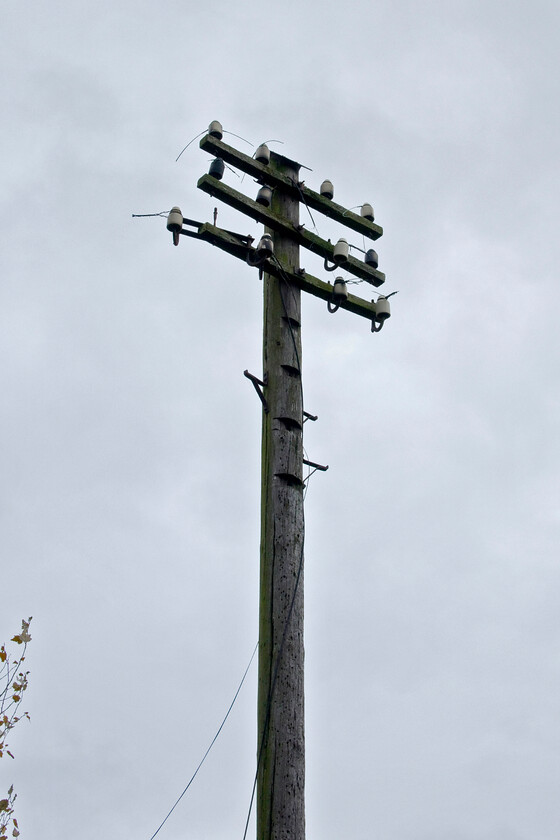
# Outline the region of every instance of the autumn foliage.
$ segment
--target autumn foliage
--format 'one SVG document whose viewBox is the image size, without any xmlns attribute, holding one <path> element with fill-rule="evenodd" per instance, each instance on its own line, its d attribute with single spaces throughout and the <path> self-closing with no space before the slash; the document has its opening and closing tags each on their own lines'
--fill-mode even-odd
<svg viewBox="0 0 560 840">
<path fill-rule="evenodd" d="M 28 671 L 23 670 L 23 665 L 28 644 L 31 640 L 29 629 L 31 618 L 26 621 L 22 619 L 22 631 L 10 640 L 20 647 L 13 656 L 6 650 L 3 644 L 0 649 L 0 758 L 7 756 L 13 759 L 13 754 L 8 748 L 7 738 L 14 727 L 22 718 L 29 718 L 28 713 L 19 711 L 23 696 L 28 686 Z M 0 838 L 8 838 L 8 830 L 12 829 L 11 836 L 17 838 L 20 834 L 17 819 L 14 815 L 14 806 L 16 795 L 11 785 L 5 798 L 0 799 Z"/>
</svg>

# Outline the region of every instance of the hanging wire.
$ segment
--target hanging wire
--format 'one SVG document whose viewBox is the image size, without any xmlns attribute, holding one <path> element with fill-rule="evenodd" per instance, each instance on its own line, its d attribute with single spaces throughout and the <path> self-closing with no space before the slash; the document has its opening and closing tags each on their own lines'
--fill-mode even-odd
<svg viewBox="0 0 560 840">
<path fill-rule="evenodd" d="M 308 465 L 308 471 L 307 475 L 303 481 L 304 485 L 303 494 L 303 500 L 305 501 L 309 487 L 308 481 L 315 472 L 317 472 L 317 468 L 311 469 Z M 303 452 L 305 460 L 309 460 L 308 455 L 304 446 L 303 448 Z"/>
<path fill-rule="evenodd" d="M 185 150 L 197 139 L 207 132 L 207 128 L 198 134 L 189 141 L 181 151 L 175 160 L 175 162 L 177 162 Z"/>
<path fill-rule="evenodd" d="M 309 207 L 306 199 L 299 182 L 297 181 L 296 186 L 303 202 L 311 219 L 313 226 L 314 230 L 319 234 L 318 228 L 317 227 L 313 216 Z"/>
<path fill-rule="evenodd" d="M 270 143 L 275 143 L 284 144 L 284 141 L 280 140 L 268 140 L 258 145 L 267 145 Z M 257 147 L 256 148 L 255 146 L 255 152 Z"/>
<path fill-rule="evenodd" d="M 237 171 L 231 166 L 224 161 L 224 167 L 228 169 L 238 177 L 241 177 Z M 211 163 L 212 162 L 218 158 L 213 157 L 209 159 Z"/>
<path fill-rule="evenodd" d="M 226 168 L 230 170 L 232 172 L 239 178 L 241 177 L 239 174 L 234 168 L 227 164 L 225 164 Z"/>
<path fill-rule="evenodd" d="M 167 218 L 169 214 L 169 211 L 163 211 L 158 213 L 142 214 L 132 214 L 133 219 L 134 218 L 143 217 L 163 217 Z"/>
<path fill-rule="evenodd" d="M 309 472 L 307 476 L 304 480 L 304 484 L 303 497 L 304 501 L 305 501 L 309 487 L 309 483 L 308 485 L 309 480 L 316 471 L 317 473 L 317 468 L 315 468 Z"/>
<path fill-rule="evenodd" d="M 223 132 L 229 134 L 242 140 L 252 147 L 255 145 L 239 135 L 224 129 Z"/>
<path fill-rule="evenodd" d="M 175 160 L 176 163 L 183 153 L 194 141 L 203 135 L 207 133 L 208 129 L 205 129 L 190 140 L 181 151 Z M 230 134 L 242 140 L 252 146 L 254 145 L 249 141 L 239 135 L 229 131 L 223 130 L 223 134 L 224 133 Z"/>
<path fill-rule="evenodd" d="M 357 205 L 350 208 L 347 208 L 343 211 L 345 212 L 341 215 L 346 216 L 349 212 L 353 212 L 352 211 L 362 207 L 364 205 Z"/>
<path fill-rule="evenodd" d="M 252 653 L 250 660 L 227 712 L 219 728 L 200 762 L 188 783 L 168 813 L 150 839 L 153 840 L 159 832 L 191 785 L 218 737 L 226 722 L 239 694 L 258 648 L 259 644 L 258 641 Z"/>
</svg>

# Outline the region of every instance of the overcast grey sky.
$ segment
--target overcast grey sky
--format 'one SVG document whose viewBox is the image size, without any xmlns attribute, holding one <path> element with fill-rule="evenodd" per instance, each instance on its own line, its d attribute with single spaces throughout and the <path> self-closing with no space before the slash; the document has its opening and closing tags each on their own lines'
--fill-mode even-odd
<svg viewBox="0 0 560 840">
<path fill-rule="evenodd" d="M 1 789 L 14 782 L 24 840 L 149 839 L 193 773 L 229 706 L 257 639 L 260 405 L 242 370 L 261 371 L 262 290 L 256 272 L 208 245 L 185 239 L 173 249 L 163 219 L 131 219 L 131 214 L 163 211 L 178 203 L 188 217 L 209 221 L 216 202 L 195 189 L 210 160 L 194 142 L 175 163 L 179 150 L 214 119 L 253 144 L 276 138 L 275 149 L 313 169 L 304 176 L 312 189 L 329 177 L 345 207 L 370 201 L 386 234 L 376 245 L 394 313 L 380 335 L 372 335 L 366 322 L 311 298 L 303 302 L 304 404 L 320 421 L 306 425 L 306 453 L 331 469 L 311 478 L 306 501 L 306 689 L 308 837 L 330 840 L 557 840 L 560 832 L 559 491 L 558 261 L 560 6 L 554 1 L 320 2 L 75 2 L 49 4 L 4 2 L 1 14 L 1 290 L 2 584 L 1 641 L 18 631 L 21 618 L 33 615 L 28 707 L 32 717 L 11 738 L 16 760 L 0 766 Z M 157 837 L 242 840 L 256 762 L 256 670 L 255 663 L 226 726 L 194 784 Z M 221 206 L 219 224 L 256 236 L 260 226 Z M 323 238 L 343 233 L 321 216 L 315 220 Z M 305 252 L 303 266 L 323 277 L 321 265 Z M 251 146 L 226 134 L 231 143 L 251 154 Z"/>
</svg>

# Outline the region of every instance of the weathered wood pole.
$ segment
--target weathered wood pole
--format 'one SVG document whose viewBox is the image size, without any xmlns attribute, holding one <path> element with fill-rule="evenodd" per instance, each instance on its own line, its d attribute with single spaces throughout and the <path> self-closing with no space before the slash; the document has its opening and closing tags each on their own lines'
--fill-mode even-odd
<svg viewBox="0 0 560 840">
<path fill-rule="evenodd" d="M 303 568 L 304 527 L 303 522 L 302 444 L 303 418 L 301 367 L 301 325 L 300 290 L 288 281 L 264 274 L 264 318 L 263 351 L 264 393 L 269 409 L 263 413 L 262 442 L 261 537 L 259 644 L 257 814 L 257 840 L 305 840 L 304 778 L 305 774 L 304 723 Z M 269 230 L 273 238 L 275 256 L 284 268 L 299 269 L 299 246 L 295 240 Z M 273 194 L 271 210 L 297 227 L 299 220 L 299 200 L 278 187 Z M 299 165 L 273 152 L 269 165 L 297 181 Z"/>
</svg>

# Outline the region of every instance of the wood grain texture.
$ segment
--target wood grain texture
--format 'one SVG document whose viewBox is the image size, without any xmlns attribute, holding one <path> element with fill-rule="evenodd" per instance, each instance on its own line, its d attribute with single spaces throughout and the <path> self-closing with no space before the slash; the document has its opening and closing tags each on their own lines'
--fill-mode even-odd
<svg viewBox="0 0 560 840">
<path fill-rule="evenodd" d="M 301 378 L 300 289 L 284 277 L 264 274 L 264 293 L 263 368 L 267 383 L 264 392 L 270 411 L 263 414 L 262 449 L 261 566 L 258 726 L 259 761 L 257 785 L 257 840 L 305 840 L 304 786 L 305 782 L 303 598 L 303 545 L 304 539 L 302 465 L 303 449 L 302 439 L 303 415 Z M 293 270 L 299 263 L 298 244 L 278 231 L 272 231 L 275 254 L 281 265 Z M 297 226 L 299 204 L 289 193 L 277 189 L 273 201 L 273 212 Z M 272 155 L 271 165 L 291 177 L 297 177 L 297 171 L 279 156 Z"/>
</svg>

